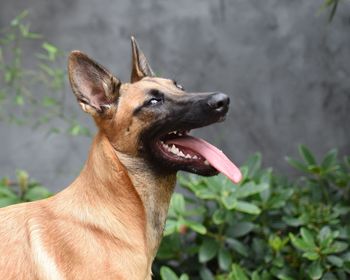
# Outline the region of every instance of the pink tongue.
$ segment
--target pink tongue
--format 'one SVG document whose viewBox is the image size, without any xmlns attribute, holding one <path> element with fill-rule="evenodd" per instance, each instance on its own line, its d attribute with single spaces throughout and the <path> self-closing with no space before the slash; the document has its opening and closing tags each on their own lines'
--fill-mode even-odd
<svg viewBox="0 0 350 280">
<path fill-rule="evenodd" d="M 223 152 L 214 146 L 207 142 L 202 139 L 186 135 L 188 136 L 185 136 L 168 140 L 167 143 L 177 144 L 177 145 L 188 148 L 199 154 L 205 158 L 210 164 L 220 172 L 227 176 L 229 179 L 235 183 L 239 183 L 242 178 L 241 170 L 231 162 Z"/>
</svg>

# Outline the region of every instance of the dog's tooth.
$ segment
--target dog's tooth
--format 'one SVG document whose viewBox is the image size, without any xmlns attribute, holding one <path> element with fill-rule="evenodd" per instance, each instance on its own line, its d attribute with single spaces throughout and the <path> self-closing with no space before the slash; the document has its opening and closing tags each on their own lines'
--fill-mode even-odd
<svg viewBox="0 0 350 280">
<path fill-rule="evenodd" d="M 199 158 L 195 155 L 194 154 L 193 159 L 197 159 Z"/>
<path fill-rule="evenodd" d="M 206 159 L 204 162 L 205 165 L 209 165 L 209 163 Z"/>
<path fill-rule="evenodd" d="M 172 153 L 177 154 L 178 150 L 176 146 L 174 145 L 172 145 L 171 150 Z"/>
<path fill-rule="evenodd" d="M 185 157 L 189 159 L 192 158 L 188 153 Z"/>
<path fill-rule="evenodd" d="M 185 157 L 185 154 L 181 151 L 179 151 L 179 155 L 182 157 Z"/>
</svg>

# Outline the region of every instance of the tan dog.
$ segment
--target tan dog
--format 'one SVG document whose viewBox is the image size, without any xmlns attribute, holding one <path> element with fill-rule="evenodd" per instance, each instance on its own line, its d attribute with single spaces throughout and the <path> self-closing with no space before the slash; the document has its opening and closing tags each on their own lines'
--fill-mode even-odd
<svg viewBox="0 0 350 280">
<path fill-rule="evenodd" d="M 51 198 L 35 202 L 21 204 L 0 209 L 0 279 L 50 279 L 54 280 L 71 279 L 151 279 L 151 266 L 161 239 L 170 199 L 174 188 L 176 172 L 182 170 L 208 176 L 222 172 L 236 182 L 240 180 L 240 172 L 220 151 L 203 140 L 187 135 L 188 130 L 223 120 L 228 110 L 229 98 L 221 93 L 186 93 L 182 87 L 172 80 L 155 77 L 143 54 L 132 37 L 132 51 L 133 57 L 131 83 L 123 83 L 104 68 L 79 51 L 72 52 L 69 58 L 69 76 L 72 88 L 82 109 L 93 116 L 98 128 L 98 132 L 93 142 L 88 159 L 81 173 L 69 187 Z"/>
</svg>

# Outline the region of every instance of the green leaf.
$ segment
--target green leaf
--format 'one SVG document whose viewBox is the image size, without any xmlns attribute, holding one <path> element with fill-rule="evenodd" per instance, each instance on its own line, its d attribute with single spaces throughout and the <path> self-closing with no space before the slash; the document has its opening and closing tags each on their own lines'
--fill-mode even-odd
<svg viewBox="0 0 350 280">
<path fill-rule="evenodd" d="M 19 29 L 21 33 L 22 36 L 25 37 L 26 37 L 29 31 L 29 25 L 27 24 L 28 25 L 19 24 Z"/>
<path fill-rule="evenodd" d="M 18 184 L 20 188 L 22 193 L 23 193 L 27 190 L 29 183 L 29 175 L 26 171 L 22 170 L 18 170 L 16 171 L 16 175 L 18 182 Z"/>
<path fill-rule="evenodd" d="M 202 263 L 206 262 L 210 260 L 216 256 L 219 246 L 217 242 L 213 239 L 209 238 L 205 238 L 199 249 L 199 253 L 198 258 L 199 256 L 199 261 Z"/>
<path fill-rule="evenodd" d="M 238 240 L 233 238 L 228 238 L 227 237 L 226 242 L 231 249 L 232 247 L 232 249 L 240 254 L 245 257 L 248 257 L 249 253 L 249 251 L 248 247 Z"/>
<path fill-rule="evenodd" d="M 325 253 L 323 254 L 327 254 L 340 253 L 346 250 L 349 246 L 346 242 L 336 241 L 328 248 L 327 248 L 321 252 Z"/>
<path fill-rule="evenodd" d="M 342 259 L 340 257 L 333 255 L 329 255 L 331 256 L 327 256 L 327 261 L 333 265 L 340 268 L 341 267 L 342 267 L 344 263 Z"/>
<path fill-rule="evenodd" d="M 316 252 L 306 252 L 301 255 L 305 258 L 307 258 L 309 260 L 314 261 L 320 258 L 319 254 Z"/>
<path fill-rule="evenodd" d="M 193 221 L 185 220 L 185 225 L 186 225 L 194 231 L 203 235 L 206 234 L 207 230 L 206 230 L 205 226 L 204 226 L 200 223 Z"/>
<path fill-rule="evenodd" d="M 292 166 L 297 169 L 303 172 L 305 172 L 309 173 L 309 171 L 306 165 L 292 158 L 288 157 L 286 157 L 286 161 Z"/>
<path fill-rule="evenodd" d="M 27 192 L 25 193 L 24 198 L 27 201 L 33 201 L 46 198 L 52 195 L 45 187 L 39 186 L 34 186 L 36 187 L 29 188 Z"/>
<path fill-rule="evenodd" d="M 326 154 L 322 161 L 321 166 L 325 169 L 327 170 L 328 169 L 333 165 L 336 163 L 337 155 L 337 149 L 332 149 Z"/>
<path fill-rule="evenodd" d="M 13 28 L 14 27 L 18 26 L 21 21 L 28 15 L 28 10 L 25 10 L 22 12 L 13 19 L 12 20 L 10 24 Z"/>
<path fill-rule="evenodd" d="M 17 198 L 17 194 L 15 193 L 14 192 L 14 191 L 5 186 L 1 187 L 3 186 L 0 186 L 0 197 L 6 197 Z"/>
<path fill-rule="evenodd" d="M 248 170 L 246 176 L 243 177 L 248 178 L 253 178 L 256 174 L 259 169 L 260 169 L 261 165 L 261 158 L 262 158 L 260 153 L 257 153 L 250 157 L 249 157 L 247 161 L 244 165 L 247 169 Z"/>
<path fill-rule="evenodd" d="M 266 207 L 270 209 L 277 209 L 281 208 L 285 206 L 287 202 L 289 197 L 292 195 L 293 191 L 294 190 L 289 190 L 288 192 L 287 190 L 282 194 L 275 194 L 270 198 L 266 204 Z M 267 190 L 262 193 L 264 193 L 269 190 Z M 286 218 L 288 217 L 284 217 L 282 218 Z"/>
<path fill-rule="evenodd" d="M 162 266 L 160 270 L 161 279 L 164 280 L 178 280 L 179 278 L 177 276 L 174 271 L 172 271 L 169 267 L 163 266 Z"/>
<path fill-rule="evenodd" d="M 162 259 L 160 260 L 169 259 L 176 259 L 182 249 L 181 247 L 182 245 L 180 236 L 178 234 L 174 234 L 169 236 L 165 236 L 162 240 L 160 247 L 157 253 L 157 259 Z"/>
<path fill-rule="evenodd" d="M 235 208 L 237 203 L 237 201 L 235 195 L 232 193 L 229 194 L 223 193 L 221 200 L 223 204 L 226 209 L 231 210 Z"/>
<path fill-rule="evenodd" d="M 212 273 L 208 268 L 204 267 L 202 267 L 199 272 L 200 276 L 202 280 L 215 280 L 215 279 Z"/>
<path fill-rule="evenodd" d="M 229 235 L 235 237 L 241 237 L 246 235 L 252 231 L 255 227 L 255 226 L 253 223 L 249 222 L 241 222 L 234 224 L 229 230 Z"/>
<path fill-rule="evenodd" d="M 229 279 L 236 280 L 249 280 L 242 268 L 237 264 L 233 264 L 232 267 L 231 273 L 230 274 L 231 278 Z"/>
<path fill-rule="evenodd" d="M 165 228 L 163 234 L 165 236 L 167 236 L 173 234 L 175 231 L 176 233 L 177 227 L 177 221 L 169 219 L 167 219 L 165 226 Z"/>
<path fill-rule="evenodd" d="M 293 277 L 290 277 L 289 274 L 288 268 L 284 267 L 285 268 L 278 269 L 277 267 L 273 267 L 271 270 L 272 274 L 278 278 L 276 279 L 285 280 L 297 280 Z"/>
<path fill-rule="evenodd" d="M 252 273 L 251 280 L 262 280 L 262 279 L 259 275 L 257 271 L 255 271 Z"/>
<path fill-rule="evenodd" d="M 322 277 L 323 273 L 323 269 L 319 261 L 315 261 L 308 267 L 307 272 L 310 277 L 314 280 L 315 279 L 320 279 Z"/>
<path fill-rule="evenodd" d="M 185 201 L 184 196 L 182 194 L 178 193 L 174 193 L 171 200 L 171 204 L 174 210 L 179 214 L 184 214 L 186 210 Z"/>
<path fill-rule="evenodd" d="M 189 276 L 186 274 L 182 274 L 179 279 L 180 280 L 190 280 Z"/>
<path fill-rule="evenodd" d="M 55 105 L 57 105 L 57 100 L 51 97 L 45 96 L 44 96 L 42 101 L 42 105 L 45 107 L 51 107 Z"/>
<path fill-rule="evenodd" d="M 42 35 L 38 33 L 30 32 L 28 32 L 26 36 L 26 38 L 35 39 L 43 38 L 42 37 Z"/>
<path fill-rule="evenodd" d="M 321 169 L 320 166 L 314 165 L 310 165 L 307 167 L 310 172 L 314 174 L 319 174 L 321 173 Z"/>
<path fill-rule="evenodd" d="M 323 275 L 322 280 L 338 280 L 340 279 L 336 277 L 333 273 L 329 272 L 327 272 L 327 273 Z M 343 278 L 344 280 L 347 278 Z"/>
<path fill-rule="evenodd" d="M 269 188 L 269 186 L 267 183 L 255 184 L 255 183 L 251 181 L 241 186 L 240 185 L 237 189 L 235 194 L 237 198 L 244 198 L 261 192 Z"/>
<path fill-rule="evenodd" d="M 39 66 L 43 72 L 52 77 L 55 75 L 54 69 L 47 65 L 42 63 L 40 63 Z"/>
<path fill-rule="evenodd" d="M 2 197 L 4 198 L 0 198 L 0 208 L 3 207 L 4 207 L 14 204 L 21 202 L 19 198 L 17 197 Z"/>
<path fill-rule="evenodd" d="M 338 6 L 340 0 L 333 0 L 332 2 L 332 6 L 331 11 L 329 15 L 328 21 L 331 22 L 332 22 L 332 21 L 337 10 Z"/>
<path fill-rule="evenodd" d="M 241 166 L 240 168 L 242 175 L 243 178 L 248 178 L 249 174 L 249 170 L 247 166 Z"/>
<path fill-rule="evenodd" d="M 42 44 L 42 48 L 46 50 L 47 51 L 49 60 L 53 61 L 55 60 L 58 53 L 58 49 L 53 45 L 49 43 L 45 42 Z"/>
<path fill-rule="evenodd" d="M 213 217 L 213 222 L 218 225 L 223 223 L 225 222 L 226 212 L 224 209 L 216 209 L 212 217 Z"/>
<path fill-rule="evenodd" d="M 317 165 L 317 163 L 313 155 L 309 149 L 304 145 L 299 145 L 299 152 L 300 154 L 308 165 Z"/>
<path fill-rule="evenodd" d="M 235 209 L 235 210 L 246 213 L 255 215 L 259 215 L 261 212 L 260 208 L 259 208 L 255 205 L 254 204 L 243 201 L 237 201 L 237 203 Z"/>
<path fill-rule="evenodd" d="M 289 239 L 288 237 L 284 238 L 279 237 L 281 236 L 275 235 L 270 235 L 268 242 L 270 246 L 274 251 L 278 252 L 282 250 L 287 243 L 288 243 Z"/>
<path fill-rule="evenodd" d="M 13 74 L 12 71 L 7 70 L 4 75 L 4 78 L 6 83 L 10 83 L 11 82 L 13 78 Z"/>
<path fill-rule="evenodd" d="M 19 95 L 18 94 L 15 98 L 15 101 L 17 105 L 22 106 L 23 106 L 25 102 L 24 103 L 24 99 L 23 96 Z"/>
<path fill-rule="evenodd" d="M 253 240 L 251 248 L 254 253 L 253 255 L 257 257 L 258 258 L 263 259 L 263 255 L 267 252 L 268 248 L 266 241 L 260 238 L 254 237 L 253 236 Z"/>
<path fill-rule="evenodd" d="M 69 128 L 68 132 L 70 132 L 68 133 L 74 136 L 82 135 L 89 136 L 90 134 L 90 133 L 89 129 L 78 124 L 71 124 L 73 125 Z"/>
<path fill-rule="evenodd" d="M 218 259 L 219 266 L 222 270 L 226 271 L 229 270 L 230 266 L 232 262 L 232 257 L 229 251 L 225 248 L 221 247 L 219 250 Z"/>
<path fill-rule="evenodd" d="M 200 189 L 195 192 L 196 196 L 197 196 L 202 199 L 207 200 L 216 199 L 218 197 L 216 193 L 209 189 Z"/>
<path fill-rule="evenodd" d="M 321 230 L 318 235 L 318 237 L 320 241 L 321 242 L 325 241 L 327 239 L 331 236 L 331 231 L 329 227 L 330 226 L 324 226 Z"/>
<path fill-rule="evenodd" d="M 300 232 L 303 239 L 308 245 L 308 247 L 316 247 L 314 239 L 311 232 L 307 229 L 305 228 L 301 228 Z"/>
<path fill-rule="evenodd" d="M 307 243 L 302 239 L 295 236 L 291 233 L 289 235 L 291 241 L 293 245 L 293 246 L 302 251 L 314 251 L 315 247 L 313 246 L 309 246 L 311 245 Z"/>
</svg>

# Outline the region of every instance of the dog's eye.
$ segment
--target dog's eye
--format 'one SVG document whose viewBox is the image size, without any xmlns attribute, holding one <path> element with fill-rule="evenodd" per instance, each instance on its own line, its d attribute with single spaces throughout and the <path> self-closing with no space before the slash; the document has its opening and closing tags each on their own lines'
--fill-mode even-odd
<svg viewBox="0 0 350 280">
<path fill-rule="evenodd" d="M 156 97 L 152 98 L 147 102 L 147 105 L 152 105 L 150 106 L 155 105 L 156 105 L 162 102 L 162 98 Z"/>
</svg>

